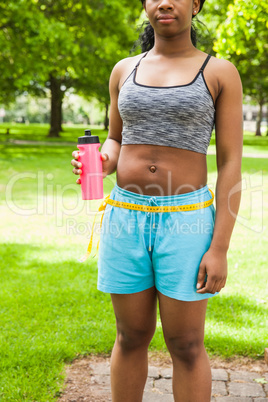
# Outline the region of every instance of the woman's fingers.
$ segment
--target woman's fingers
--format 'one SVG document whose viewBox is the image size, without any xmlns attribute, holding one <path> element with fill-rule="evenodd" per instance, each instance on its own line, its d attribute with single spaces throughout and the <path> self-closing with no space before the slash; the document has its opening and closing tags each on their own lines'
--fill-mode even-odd
<svg viewBox="0 0 268 402">
<path fill-rule="evenodd" d="M 101 153 L 101 157 L 102 161 L 106 161 L 109 160 L 109 157 L 107 153 L 103 153 L 102 155 Z"/>
<path fill-rule="evenodd" d="M 204 288 L 197 290 L 197 293 L 203 294 L 207 293 L 214 294 L 217 292 L 220 292 L 225 285 L 225 281 L 223 280 L 210 280 L 208 275 L 208 278 Z"/>
<path fill-rule="evenodd" d="M 74 166 L 73 173 L 77 175 L 79 175 L 83 172 L 82 171 L 80 168 L 82 167 L 82 163 L 78 161 L 79 156 L 79 152 L 78 151 L 74 151 L 73 150 L 72 155 L 74 159 L 71 160 L 71 165 L 73 165 Z M 77 184 L 81 184 L 81 181 L 79 177 L 76 181 Z"/>
<path fill-rule="evenodd" d="M 79 155 L 79 151 L 76 150 L 72 152 L 72 157 L 73 155 L 74 159 L 78 159 Z"/>
<path fill-rule="evenodd" d="M 82 174 L 82 170 L 80 169 L 74 168 L 73 171 L 74 174 L 78 175 Z"/>
<path fill-rule="evenodd" d="M 82 164 L 80 163 L 78 163 L 73 160 L 72 160 L 71 164 L 74 166 L 73 173 L 77 175 L 81 174 L 82 172 L 82 170 L 80 169 L 82 166 Z"/>
<path fill-rule="evenodd" d="M 82 163 L 77 161 L 74 159 L 71 161 L 71 164 L 76 168 L 81 168 L 82 167 Z"/>
<path fill-rule="evenodd" d="M 71 165 L 74 166 L 73 173 L 77 175 L 83 174 L 82 173 L 82 169 L 81 171 L 82 165 L 83 164 L 79 161 L 78 160 L 79 156 L 79 152 L 78 151 L 74 151 L 73 150 L 72 155 L 74 159 L 71 160 Z M 104 153 L 101 155 L 102 162 L 106 162 L 109 161 L 109 157 L 108 154 Z M 106 177 L 107 173 L 106 175 L 104 167 L 103 165 L 103 172 L 104 170 L 103 177 Z M 77 184 L 81 184 L 80 177 L 76 182 Z"/>
<path fill-rule="evenodd" d="M 197 289 L 201 289 L 204 285 L 206 276 L 206 267 L 204 262 L 202 261 L 201 261 L 199 269 L 198 278 Z"/>
<path fill-rule="evenodd" d="M 72 156 L 75 158 L 71 160 L 71 165 L 73 165 L 74 166 L 73 173 L 77 175 L 79 175 L 83 172 L 82 171 L 80 168 L 82 167 L 82 163 L 78 161 L 79 156 L 79 152 L 77 151 L 73 151 L 72 154 Z"/>
<path fill-rule="evenodd" d="M 222 280 L 222 282 L 221 280 L 219 284 L 218 284 L 216 292 L 220 292 L 225 286 L 226 282 L 226 280 Z"/>
<path fill-rule="evenodd" d="M 74 151 L 73 150 L 72 155 L 74 158 L 71 162 L 71 164 L 77 168 L 82 167 L 82 163 L 78 161 L 79 156 L 79 152 L 78 151 Z"/>
</svg>

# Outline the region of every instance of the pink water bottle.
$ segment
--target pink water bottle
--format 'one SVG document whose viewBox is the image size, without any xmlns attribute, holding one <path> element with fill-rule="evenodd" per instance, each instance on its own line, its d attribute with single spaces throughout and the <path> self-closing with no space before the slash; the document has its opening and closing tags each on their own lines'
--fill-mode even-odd
<svg viewBox="0 0 268 402">
<path fill-rule="evenodd" d="M 79 156 L 78 160 L 82 163 L 82 172 L 80 176 L 82 195 L 82 200 L 90 200 L 99 199 L 103 198 L 103 186 L 102 165 L 101 154 L 98 150 L 100 146 L 99 137 L 97 136 L 92 136 L 90 130 L 86 130 L 84 136 L 78 138 L 78 142 Z"/>
</svg>

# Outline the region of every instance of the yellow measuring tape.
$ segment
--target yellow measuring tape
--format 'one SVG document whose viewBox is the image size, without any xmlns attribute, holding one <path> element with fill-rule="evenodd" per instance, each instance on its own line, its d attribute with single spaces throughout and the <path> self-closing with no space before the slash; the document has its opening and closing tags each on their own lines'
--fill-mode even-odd
<svg viewBox="0 0 268 402">
<path fill-rule="evenodd" d="M 95 223 L 97 215 L 97 213 L 105 210 L 107 204 L 117 207 L 122 208 L 140 211 L 147 212 L 152 212 L 156 213 L 167 212 L 190 211 L 196 210 L 208 207 L 213 204 L 214 198 L 214 193 L 209 188 L 212 198 L 209 200 L 193 204 L 182 205 L 174 206 L 150 206 L 137 204 L 133 204 L 114 200 L 110 199 L 110 194 L 103 200 L 96 214 L 95 215 L 92 227 L 92 231 L 90 240 L 86 254 L 78 261 L 84 262 L 90 254 L 92 249 L 94 228 Z M 102 222 L 104 214 L 104 211 L 101 219 L 100 227 L 102 226 Z M 99 245 L 98 241 L 97 252 Z"/>
</svg>

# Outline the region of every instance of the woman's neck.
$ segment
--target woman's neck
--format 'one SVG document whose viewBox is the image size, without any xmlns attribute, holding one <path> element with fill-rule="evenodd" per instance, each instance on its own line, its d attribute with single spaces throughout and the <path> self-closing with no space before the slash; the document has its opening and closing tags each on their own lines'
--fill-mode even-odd
<svg viewBox="0 0 268 402">
<path fill-rule="evenodd" d="M 169 37 L 171 38 L 161 36 L 155 33 L 155 43 L 151 53 L 157 55 L 163 55 L 173 57 L 171 56 L 187 57 L 193 54 L 197 50 L 192 43 L 190 36 L 188 31 L 175 37 Z"/>
</svg>

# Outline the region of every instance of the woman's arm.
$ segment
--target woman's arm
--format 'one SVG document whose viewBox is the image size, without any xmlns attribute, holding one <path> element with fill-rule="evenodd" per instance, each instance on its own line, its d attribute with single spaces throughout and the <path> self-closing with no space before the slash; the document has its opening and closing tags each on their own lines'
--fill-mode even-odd
<svg viewBox="0 0 268 402">
<path fill-rule="evenodd" d="M 118 107 L 119 84 L 121 73 L 120 67 L 122 63 L 119 62 L 114 68 L 111 74 L 109 85 L 110 97 L 111 102 L 110 107 L 109 130 L 108 136 L 106 140 L 103 145 L 101 150 L 103 158 L 103 176 L 105 177 L 112 173 L 116 170 L 121 146 L 122 136 L 122 120 L 119 113 Z"/>
<path fill-rule="evenodd" d="M 215 117 L 217 165 L 218 175 L 216 187 L 216 215 L 213 236 L 210 248 L 201 261 L 198 279 L 198 293 L 214 293 L 220 291 L 225 284 L 227 276 L 227 253 L 229 246 L 231 236 L 234 226 L 240 203 L 241 193 L 241 167 L 243 143 L 243 114 L 242 110 L 243 94 L 241 81 L 237 69 L 230 63 L 224 60 L 219 60 L 219 93 L 216 104 L 216 119 Z M 204 281 L 207 273 L 207 281 L 205 285 Z"/>
<path fill-rule="evenodd" d="M 101 149 L 101 155 L 103 170 L 103 178 L 110 174 L 113 173 L 116 169 L 120 151 L 122 138 L 121 134 L 122 130 L 122 121 L 118 109 L 117 105 L 119 92 L 119 84 L 121 73 L 121 61 L 115 65 L 115 66 L 111 74 L 109 84 L 110 98 L 111 102 L 110 109 L 110 114 L 109 129 L 108 136 Z M 73 173 L 77 175 L 81 174 L 83 168 L 81 162 L 78 163 L 79 151 L 75 150 L 71 155 L 75 158 L 70 162 L 74 166 Z M 80 185 L 80 178 L 78 178 L 76 182 Z"/>
</svg>

